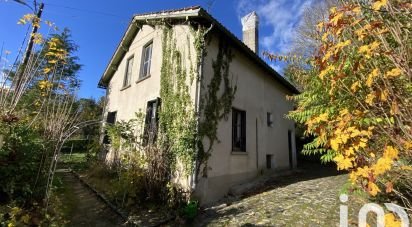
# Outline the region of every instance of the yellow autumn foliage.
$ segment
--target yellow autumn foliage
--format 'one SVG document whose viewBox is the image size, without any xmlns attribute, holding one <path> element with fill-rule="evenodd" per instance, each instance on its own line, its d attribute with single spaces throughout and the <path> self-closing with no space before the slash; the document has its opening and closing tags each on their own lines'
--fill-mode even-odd
<svg viewBox="0 0 412 227">
<path fill-rule="evenodd" d="M 410 19 L 412 4 L 404 4 L 400 1 L 376 0 L 372 1 L 350 0 L 328 10 L 330 14 L 328 19 L 317 24 L 317 38 L 321 44 L 309 60 L 311 66 L 310 70 L 304 69 L 295 72 L 310 78 L 303 94 L 293 97 L 298 105 L 297 109 L 289 113 L 289 117 L 303 123 L 306 127 L 306 134 L 314 136 L 315 140 L 304 148 L 305 153 L 322 153 L 322 160 L 334 161 L 339 170 L 347 170 L 353 187 L 363 190 L 373 196 L 390 194 L 392 200 L 395 196 L 405 206 L 411 206 L 412 184 L 411 168 L 412 158 L 412 76 L 410 72 L 412 44 L 409 40 L 411 27 Z"/>
<path fill-rule="evenodd" d="M 372 5 L 372 9 L 375 10 L 379 10 L 383 7 L 387 5 L 387 0 L 376 0 Z"/>
<path fill-rule="evenodd" d="M 368 76 L 366 82 L 367 87 L 370 87 L 368 88 L 372 87 L 372 83 L 373 83 L 375 78 L 377 77 L 379 73 L 379 69 L 375 68 Z"/>
<path fill-rule="evenodd" d="M 381 192 L 381 191 L 378 186 L 374 183 L 372 182 L 368 182 L 368 184 L 367 189 L 370 195 L 375 196 L 380 192 Z"/>
<path fill-rule="evenodd" d="M 373 43 L 361 46 L 358 50 L 358 53 L 362 55 L 366 58 L 368 59 L 372 57 L 372 56 L 376 51 L 380 44 L 378 41 L 374 41 Z"/>
<path fill-rule="evenodd" d="M 402 224 L 400 220 L 396 219 L 396 218 L 393 213 L 388 213 L 386 214 L 385 215 L 385 227 L 399 227 L 403 226 L 400 224 Z"/>
<path fill-rule="evenodd" d="M 401 70 L 398 68 L 394 68 L 390 70 L 391 71 L 386 72 L 385 77 L 387 78 L 391 78 L 396 77 L 400 75 L 401 75 Z"/>
</svg>

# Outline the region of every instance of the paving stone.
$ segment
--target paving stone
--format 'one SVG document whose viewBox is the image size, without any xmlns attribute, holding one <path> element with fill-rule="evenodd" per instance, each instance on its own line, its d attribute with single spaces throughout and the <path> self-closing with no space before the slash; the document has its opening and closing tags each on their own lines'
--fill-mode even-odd
<svg viewBox="0 0 412 227">
<path fill-rule="evenodd" d="M 308 177 L 307 173 L 301 176 L 289 177 L 285 179 L 268 181 L 268 191 L 231 202 L 233 204 L 226 206 L 216 206 L 208 210 L 207 215 L 203 214 L 198 217 L 195 221 L 195 226 L 317 226 L 339 226 L 339 193 L 342 186 L 347 182 L 348 175 L 340 175 L 324 177 Z"/>
</svg>

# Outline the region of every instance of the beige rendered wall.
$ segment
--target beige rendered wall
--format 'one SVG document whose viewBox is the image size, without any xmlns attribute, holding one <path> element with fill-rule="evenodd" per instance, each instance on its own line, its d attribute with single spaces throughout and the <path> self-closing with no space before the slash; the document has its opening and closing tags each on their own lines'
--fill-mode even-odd
<svg viewBox="0 0 412 227">
<path fill-rule="evenodd" d="M 110 82 L 106 93 L 107 101 L 104 120 L 108 112 L 117 111 L 117 121 L 125 120 L 126 121 L 135 117 L 135 113 L 141 111 L 146 112 L 147 102 L 155 99 L 160 96 L 160 78 L 162 59 L 162 44 L 163 28 L 160 26 L 153 27 L 153 26 L 144 25 L 134 39 L 128 51 L 119 65 Z M 194 38 L 187 25 L 177 25 L 173 27 L 174 36 L 176 39 L 177 48 L 183 52 L 184 57 L 187 61 L 186 66 L 188 70 L 190 66 L 188 58 L 192 58 L 193 63 L 196 58 L 193 44 Z M 150 77 L 140 81 L 139 78 L 143 47 L 152 40 L 153 41 L 152 58 L 150 72 Z M 130 87 L 123 88 L 123 84 L 127 60 L 134 55 L 134 60 Z M 195 103 L 196 91 L 196 80 L 189 87 L 190 93 L 194 104 Z M 106 156 L 106 160 L 110 162 L 113 158 L 113 154 L 110 151 Z M 190 83 L 188 79 L 188 84 Z"/>
<path fill-rule="evenodd" d="M 290 168 L 289 161 L 288 129 L 294 131 L 294 123 L 284 117 L 293 107 L 292 103 L 286 100 L 286 95 L 290 93 L 268 73 L 260 68 L 242 53 L 233 49 L 234 57 L 230 65 L 230 73 L 237 88 L 233 105 L 235 108 L 246 111 L 246 152 L 232 152 L 232 115 L 230 114 L 227 120 L 223 120 L 219 123 L 217 135 L 221 142 L 216 144 L 213 148 L 212 154 L 208 162 L 208 178 L 203 178 L 199 175 L 199 181 L 196 187 L 196 194 L 200 199 L 202 203 L 207 203 L 212 202 L 220 198 L 227 193 L 230 187 L 237 184 L 246 182 L 264 172 L 266 172 L 266 154 L 273 154 L 272 171 L 286 169 Z M 202 83 L 204 88 L 213 75 L 212 60 L 215 59 L 218 53 L 218 38 L 214 36 L 207 50 L 207 55 L 205 59 L 204 64 Z M 267 124 L 267 112 L 273 113 L 273 126 L 269 127 Z M 294 163 L 296 166 L 296 157 L 293 157 Z"/>
<path fill-rule="evenodd" d="M 221 142 L 214 146 L 212 155 L 209 160 L 208 178 L 201 178 L 197 185 L 196 192 L 203 204 L 217 200 L 227 193 L 230 186 L 245 182 L 257 176 L 266 166 L 266 154 L 273 154 L 274 159 L 273 164 L 274 169 L 289 169 L 288 134 L 288 130 L 294 130 L 293 122 L 286 120 L 284 116 L 292 107 L 292 103 L 286 101 L 285 97 L 288 91 L 242 53 L 234 50 L 234 57 L 230 67 L 230 72 L 237 86 L 237 91 L 234 102 L 233 107 L 246 111 L 246 128 L 247 132 L 246 153 L 231 153 L 232 122 L 231 113 L 227 121 L 222 120 L 219 125 L 217 135 Z M 107 103 L 105 111 L 105 117 L 109 111 L 117 111 L 117 121 L 128 120 L 134 117 L 135 112 L 145 111 L 148 100 L 153 100 L 160 96 L 160 73 L 162 61 L 162 42 L 163 28 L 145 25 L 138 33 L 110 82 L 107 91 Z M 178 48 L 183 51 L 186 59 L 191 58 L 194 63 L 195 57 L 195 51 L 193 45 L 193 37 L 187 25 L 178 25 L 173 28 Z M 218 51 L 218 40 L 215 36 L 207 48 L 207 55 L 204 60 L 202 84 L 205 89 L 213 74 L 212 60 L 216 58 Z M 152 60 L 151 64 L 150 77 L 142 81 L 138 81 L 140 70 L 143 47 L 153 39 Z M 125 89 L 122 86 L 125 73 L 127 59 L 133 54 L 134 58 L 133 71 L 131 81 L 131 86 Z M 196 103 L 196 81 L 189 85 L 193 103 Z M 272 112 L 274 123 L 272 127 L 268 127 L 266 123 L 266 112 Z M 105 158 L 109 161 L 114 157 L 110 152 Z M 256 135 L 256 121 L 258 132 L 258 139 Z M 258 143 L 258 150 L 255 148 Z M 205 93 L 204 89 L 200 92 Z"/>
</svg>

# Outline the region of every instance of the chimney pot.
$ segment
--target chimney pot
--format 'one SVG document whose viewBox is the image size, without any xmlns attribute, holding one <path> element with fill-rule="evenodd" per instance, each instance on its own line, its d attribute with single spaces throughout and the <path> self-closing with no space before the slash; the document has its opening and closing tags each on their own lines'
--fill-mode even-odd
<svg viewBox="0 0 412 227">
<path fill-rule="evenodd" d="M 243 41 L 250 49 L 256 53 L 258 53 L 258 30 L 259 20 L 258 16 L 255 11 L 253 11 L 245 16 L 241 19 L 243 35 Z"/>
</svg>

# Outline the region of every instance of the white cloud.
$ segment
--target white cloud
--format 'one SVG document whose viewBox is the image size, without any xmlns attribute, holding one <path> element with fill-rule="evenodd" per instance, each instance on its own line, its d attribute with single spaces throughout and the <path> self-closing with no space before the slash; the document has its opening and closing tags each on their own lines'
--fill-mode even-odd
<svg viewBox="0 0 412 227">
<path fill-rule="evenodd" d="M 304 9 L 311 5 L 316 0 L 292 0 L 294 1 L 286 0 L 239 0 L 237 7 L 239 18 L 252 11 L 256 11 L 258 13 L 260 20 L 260 41 L 262 49 L 278 54 L 286 54 L 290 50 L 294 36 L 295 29 L 300 23 Z M 263 32 L 266 35 L 262 35 Z"/>
</svg>

